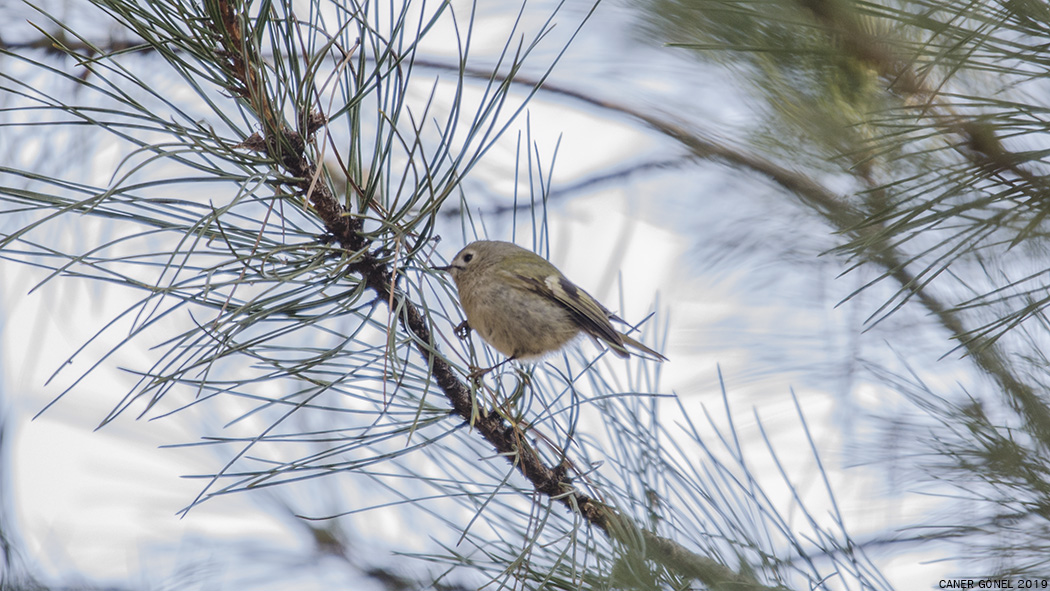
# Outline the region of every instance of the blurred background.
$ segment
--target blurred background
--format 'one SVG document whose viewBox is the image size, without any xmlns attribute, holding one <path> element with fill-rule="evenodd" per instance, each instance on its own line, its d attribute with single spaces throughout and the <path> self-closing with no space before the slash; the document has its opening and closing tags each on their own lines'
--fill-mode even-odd
<svg viewBox="0 0 1050 591">
<path fill-rule="evenodd" d="M 323 183 L 361 220 L 369 250 L 390 267 L 406 301 L 424 310 L 442 357 L 462 372 L 501 360 L 478 340 L 460 341 L 451 330 L 462 320 L 449 279 L 431 271 L 476 237 L 509 240 L 538 252 L 634 326 L 669 362 L 620 361 L 586 340 L 534 367 L 504 367 L 474 391 L 480 406 L 507 404 L 552 464 L 571 457 L 575 483 L 640 525 L 746 577 L 759 589 L 924 589 L 953 577 L 1050 577 L 1050 409 L 1047 404 L 1047 133 L 1045 78 L 1050 9 L 1038 2 L 707 0 L 554 3 L 136 2 L 78 0 L 0 6 L 0 218 L 0 581 L 4 589 L 241 589 L 710 588 L 711 584 L 645 561 L 644 550 L 614 541 L 535 489 L 445 403 L 395 307 L 366 289 L 353 255 L 333 244 L 283 160 L 258 140 L 283 125 L 299 133 Z M 240 38 L 221 17 L 232 13 L 246 29 Z"/>
</svg>

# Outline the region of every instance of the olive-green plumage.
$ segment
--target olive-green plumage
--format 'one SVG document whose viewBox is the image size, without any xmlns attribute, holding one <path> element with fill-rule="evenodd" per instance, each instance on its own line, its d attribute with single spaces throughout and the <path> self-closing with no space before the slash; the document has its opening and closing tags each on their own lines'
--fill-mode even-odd
<svg viewBox="0 0 1050 591">
<path fill-rule="evenodd" d="M 536 359 L 559 349 L 576 337 L 581 331 L 605 343 L 620 357 L 629 357 L 628 346 L 663 362 L 665 357 L 615 329 L 609 320 L 623 322 L 588 294 L 563 276 L 557 268 L 539 255 L 508 242 L 494 241 L 476 241 L 463 248 L 455 257 L 450 265 L 438 269 L 450 272 L 459 292 L 459 297 L 469 325 L 489 344 L 508 357 L 524 361 Z"/>
</svg>

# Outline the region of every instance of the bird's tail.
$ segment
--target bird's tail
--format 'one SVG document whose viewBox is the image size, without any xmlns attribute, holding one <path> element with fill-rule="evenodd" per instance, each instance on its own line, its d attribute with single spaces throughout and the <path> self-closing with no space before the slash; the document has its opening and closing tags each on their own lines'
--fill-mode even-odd
<svg viewBox="0 0 1050 591">
<path fill-rule="evenodd" d="M 622 333 L 618 333 L 624 345 L 631 347 L 644 354 L 651 357 L 657 361 L 669 361 L 666 357 L 627 335 Z M 619 344 L 610 343 L 610 346 L 615 353 L 621 357 L 627 358 L 631 352 L 627 350 L 625 346 L 616 346 Z"/>
</svg>

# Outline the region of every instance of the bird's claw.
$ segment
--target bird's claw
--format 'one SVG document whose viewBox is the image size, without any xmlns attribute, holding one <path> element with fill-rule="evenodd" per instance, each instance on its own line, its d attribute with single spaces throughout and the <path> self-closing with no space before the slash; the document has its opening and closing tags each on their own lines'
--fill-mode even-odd
<svg viewBox="0 0 1050 591">
<path fill-rule="evenodd" d="M 454 329 L 455 333 L 460 340 L 466 340 L 470 336 L 471 328 L 468 321 L 464 321 Z"/>
</svg>

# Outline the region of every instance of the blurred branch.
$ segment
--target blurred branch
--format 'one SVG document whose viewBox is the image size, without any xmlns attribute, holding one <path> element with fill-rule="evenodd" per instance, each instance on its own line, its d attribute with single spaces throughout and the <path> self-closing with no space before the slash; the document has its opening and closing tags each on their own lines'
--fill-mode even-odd
<svg viewBox="0 0 1050 591">
<path fill-rule="evenodd" d="M 962 116 L 950 105 L 940 100 L 940 90 L 927 85 L 925 76 L 916 72 L 911 63 L 895 53 L 893 45 L 877 38 L 860 25 L 852 10 L 844 9 L 843 3 L 832 0 L 798 0 L 799 4 L 810 11 L 825 28 L 825 33 L 834 39 L 840 47 L 858 61 L 875 69 L 884 80 L 889 91 L 904 96 L 907 102 L 923 112 L 925 120 L 929 121 L 946 135 L 958 139 L 950 145 L 977 168 L 989 174 L 997 175 L 1003 172 L 1011 172 L 1024 181 L 1016 186 L 1028 193 L 1029 198 L 1040 201 L 1046 200 L 1049 188 L 1042 178 L 1023 167 L 1024 158 L 1009 151 L 996 136 L 994 125 L 976 119 Z"/>
<path fill-rule="evenodd" d="M 698 159 L 694 156 L 688 155 L 675 158 L 642 162 L 610 172 L 594 175 L 566 185 L 552 188 L 545 196 L 545 201 L 549 203 L 569 198 L 585 190 L 595 190 L 595 187 L 612 184 L 619 186 L 635 175 L 684 167 Z M 532 203 L 518 203 L 509 205 L 494 205 L 486 212 L 492 215 L 499 216 L 514 211 L 523 211 L 532 207 Z M 442 209 L 442 215 L 450 218 L 459 216 L 463 214 L 463 208 L 454 204 Z"/>
<path fill-rule="evenodd" d="M 43 36 L 30 40 L 18 42 L 11 42 L 0 38 L 0 50 L 14 53 L 20 50 L 40 50 L 55 56 L 67 56 L 71 52 L 89 55 L 95 55 L 100 53 L 112 53 L 125 51 L 133 48 L 137 51 L 148 52 L 156 51 L 151 46 L 111 39 L 107 43 L 99 45 L 90 44 L 84 41 L 70 38 L 61 29 L 53 33 L 48 33 Z"/>
</svg>

